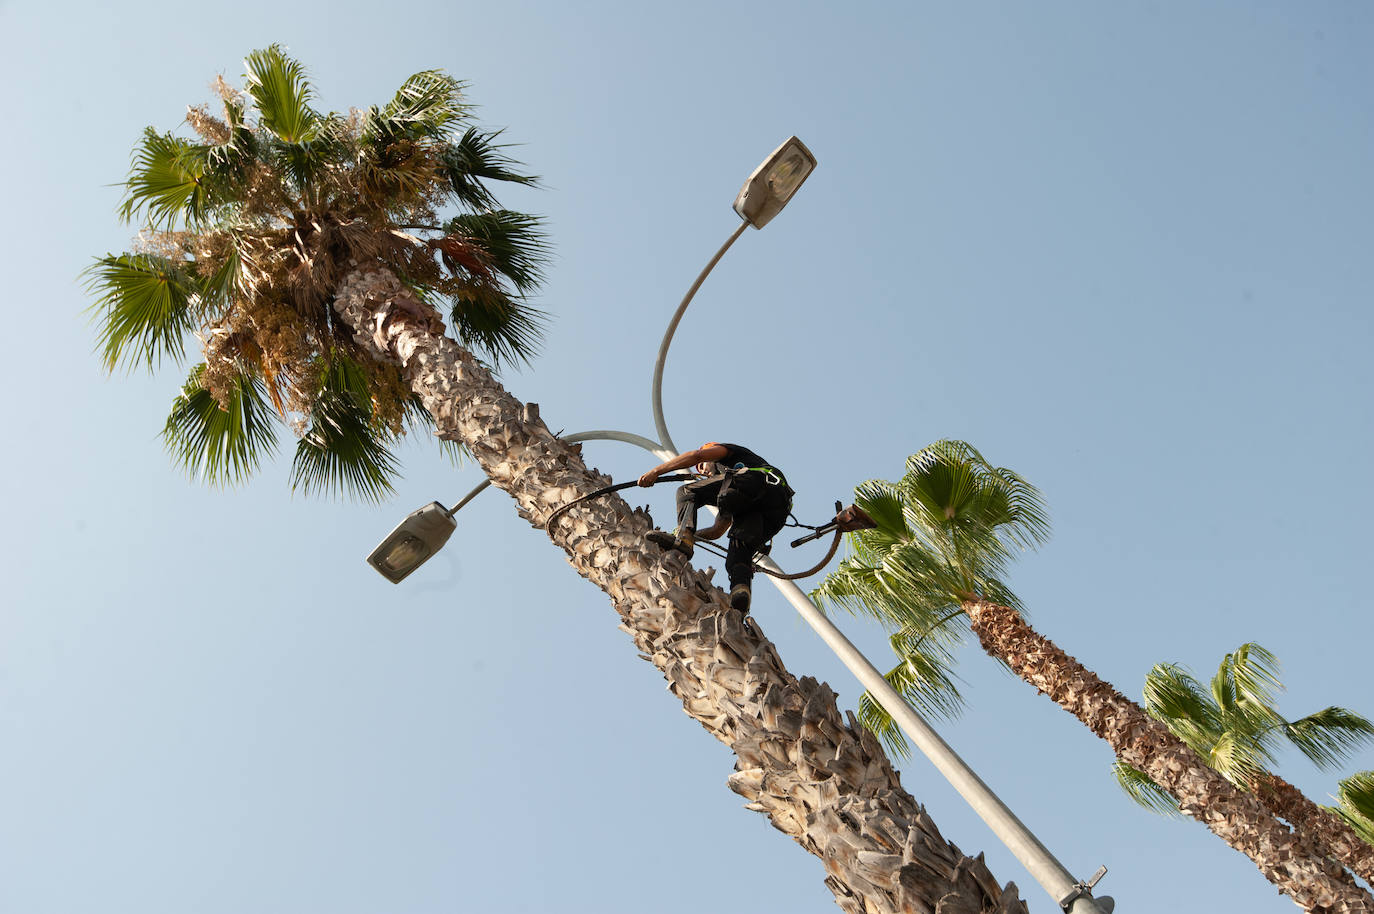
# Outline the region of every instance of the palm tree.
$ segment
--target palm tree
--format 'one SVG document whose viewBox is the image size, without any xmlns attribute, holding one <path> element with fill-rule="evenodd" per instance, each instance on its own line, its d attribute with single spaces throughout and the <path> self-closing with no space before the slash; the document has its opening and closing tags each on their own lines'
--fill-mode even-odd
<svg viewBox="0 0 1374 914">
<path fill-rule="evenodd" d="M 985 651 L 1071 713 L 1111 745 L 1119 760 L 1136 768 L 1175 799 L 1183 812 L 1202 822 L 1229 845 L 1250 857 L 1266 877 L 1306 910 L 1374 911 L 1374 900 L 1320 850 L 1280 822 L 1250 794 L 1233 786 L 1163 725 L 1025 623 L 1004 577 L 1014 554 L 1044 542 L 1050 529 L 1040 493 L 1014 472 L 990 465 L 975 448 L 961 441 L 940 441 L 911 456 L 899 482 L 872 481 L 857 488 L 855 503 L 869 513 L 878 526 L 850 534 L 852 552 L 814 594 L 822 603 L 877 617 L 895 631 L 894 645 L 910 645 L 914 653 L 901 656 L 897 685 L 928 705 L 958 704 L 938 679 L 910 686 L 924 667 L 939 667 L 966 631 L 976 634 Z"/>
<path fill-rule="evenodd" d="M 470 125 L 460 83 L 435 70 L 415 74 L 386 105 L 342 114 L 317 113 L 303 68 L 275 46 L 248 56 L 244 92 L 219 82 L 223 116 L 193 107 L 186 118 L 198 141 L 148 130 L 136 149 L 122 214 L 142 230 L 136 251 L 99 258 L 89 272 L 107 367 L 181 359 L 188 334 L 199 338 L 202 360 L 191 371 L 163 431 L 171 452 L 193 474 L 215 483 L 238 482 L 253 471 L 276 441 L 275 422 L 298 432 L 292 479 L 302 489 L 384 498 L 397 463 L 391 447 L 406 429 L 431 424 L 439 440 L 463 446 L 531 524 L 542 529 L 554 508 L 608 483 L 541 422 L 536 406 L 518 401 L 499 385 L 488 366 L 530 355 L 541 323 L 524 296 L 537 284 L 544 245 L 536 219 L 498 208 L 490 183 L 527 183 L 490 134 Z M 788 673 L 771 642 L 737 613 L 707 576 L 644 542 L 653 520 L 618 498 L 601 498 L 567 511 L 548 532 L 581 574 L 608 594 L 640 652 L 662 670 L 687 712 L 738 755 L 728 786 L 824 863 L 836 901 L 849 912 L 1024 912 L 1013 883 L 1000 889 L 979 856 L 971 859 L 942 837 L 867 730 L 841 715 L 827 685 Z"/>
<path fill-rule="evenodd" d="M 1374 846 L 1361 839 L 1345 819 L 1311 801 L 1297 788 L 1268 769 L 1274 765 L 1279 744 L 1286 741 L 1321 768 L 1328 769 L 1348 758 L 1356 748 L 1374 739 L 1374 724 L 1347 709 L 1332 706 L 1291 722 L 1281 716 L 1276 707 L 1276 695 L 1282 688 L 1277 657 L 1257 643 L 1246 643 L 1224 657 L 1208 688 L 1177 664 L 1157 664 L 1146 677 L 1144 693 L 1146 711 L 1159 720 L 1232 783 L 1254 793 L 1271 813 L 1284 819 L 1365 880 L 1374 883 Z M 1112 767 L 1120 785 L 1142 806 L 1165 813 L 1175 812 L 1174 801 L 1139 770 L 1119 762 Z"/>
</svg>

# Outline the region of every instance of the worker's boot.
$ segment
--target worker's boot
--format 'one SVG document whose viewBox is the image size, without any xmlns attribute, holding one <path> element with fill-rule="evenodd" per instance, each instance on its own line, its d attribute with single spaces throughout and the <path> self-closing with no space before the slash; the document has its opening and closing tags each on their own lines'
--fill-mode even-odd
<svg viewBox="0 0 1374 914">
<path fill-rule="evenodd" d="M 751 597 L 751 589 L 749 583 L 741 583 L 733 586 L 730 593 L 730 602 L 732 607 L 739 610 L 746 615 L 749 613 Z"/>
<path fill-rule="evenodd" d="M 675 550 L 680 552 L 690 559 L 694 551 L 694 534 L 672 534 L 659 530 L 652 530 L 645 536 L 648 541 L 666 550 Z"/>
</svg>

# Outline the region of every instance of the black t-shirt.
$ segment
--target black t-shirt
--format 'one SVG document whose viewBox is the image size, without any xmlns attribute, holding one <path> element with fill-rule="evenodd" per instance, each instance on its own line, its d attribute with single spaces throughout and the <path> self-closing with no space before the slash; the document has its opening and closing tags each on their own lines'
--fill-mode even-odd
<svg viewBox="0 0 1374 914">
<path fill-rule="evenodd" d="M 752 469 L 772 466 L 769 462 L 755 452 L 749 449 L 736 444 L 720 442 L 709 442 L 702 447 L 717 446 L 727 448 L 727 455 L 718 462 L 723 468 L 731 469 L 736 468 L 745 468 Z"/>
</svg>

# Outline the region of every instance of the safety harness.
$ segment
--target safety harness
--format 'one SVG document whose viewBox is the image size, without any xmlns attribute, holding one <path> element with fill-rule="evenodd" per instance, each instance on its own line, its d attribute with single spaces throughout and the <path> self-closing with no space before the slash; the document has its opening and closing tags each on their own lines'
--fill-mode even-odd
<svg viewBox="0 0 1374 914">
<path fill-rule="evenodd" d="M 868 514 L 855 504 L 845 508 L 842 502 L 835 501 L 835 517 L 821 526 L 813 526 L 800 522 L 789 512 L 790 522 L 784 525 L 808 529 L 812 532 L 791 542 L 793 548 L 821 537 L 833 531 L 835 535 L 825 557 L 815 566 L 805 571 L 787 574 L 754 564 L 754 570 L 782 580 L 795 580 L 811 576 L 829 564 L 836 552 L 843 534 L 857 530 L 875 528 L 876 524 Z M 550 531 L 555 520 L 569 509 L 588 500 L 639 485 L 638 479 L 604 487 L 577 498 L 555 509 L 549 516 L 544 526 Z M 792 491 L 781 471 L 771 467 L 745 467 L 741 465 L 729 469 L 762 472 L 768 485 L 781 485 Z M 723 558 L 727 551 L 718 544 L 702 539 L 696 545 Z M 688 474 L 672 474 L 658 477 L 653 483 L 687 481 L 696 478 Z"/>
</svg>

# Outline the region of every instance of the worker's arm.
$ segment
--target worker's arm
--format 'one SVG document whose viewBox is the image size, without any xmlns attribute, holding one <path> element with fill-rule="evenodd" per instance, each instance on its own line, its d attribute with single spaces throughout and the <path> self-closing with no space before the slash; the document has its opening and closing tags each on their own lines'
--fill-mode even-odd
<svg viewBox="0 0 1374 914">
<path fill-rule="evenodd" d="M 638 484 L 643 487 L 653 486 L 660 475 L 676 470 L 688 468 L 703 462 L 714 462 L 725 458 L 730 451 L 721 444 L 712 444 L 682 454 L 665 462 L 645 473 L 639 478 Z"/>
<path fill-rule="evenodd" d="M 713 540 L 718 538 L 726 532 L 731 526 L 733 519 L 731 515 L 717 509 L 717 519 L 711 526 L 703 530 L 698 530 L 694 537 L 699 540 Z"/>
</svg>

